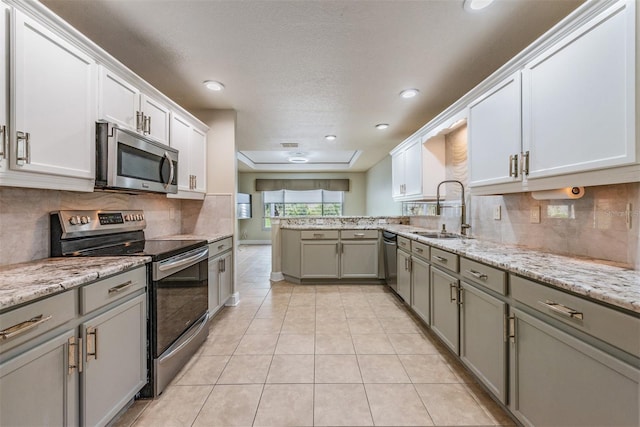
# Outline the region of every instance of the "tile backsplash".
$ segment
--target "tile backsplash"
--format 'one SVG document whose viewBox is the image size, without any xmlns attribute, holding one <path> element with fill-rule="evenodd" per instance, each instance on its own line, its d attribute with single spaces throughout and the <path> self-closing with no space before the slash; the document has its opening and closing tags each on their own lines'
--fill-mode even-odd
<svg viewBox="0 0 640 427">
<path fill-rule="evenodd" d="M 150 238 L 173 234 L 190 233 L 197 231 L 201 234 L 226 232 L 233 233 L 234 222 L 232 208 L 224 209 L 224 205 L 233 205 L 227 201 L 231 196 L 206 195 L 205 201 L 185 201 L 177 199 L 170 199 L 160 194 L 149 194 L 131 195 L 119 193 L 103 192 L 84 193 L 76 192 L 6 187 L 0 187 L 0 265 L 5 265 L 49 257 L 49 212 L 57 210 L 74 209 L 144 209 L 147 225 L 145 236 Z M 205 221 L 200 219 L 200 215 L 209 219 Z"/>
</svg>

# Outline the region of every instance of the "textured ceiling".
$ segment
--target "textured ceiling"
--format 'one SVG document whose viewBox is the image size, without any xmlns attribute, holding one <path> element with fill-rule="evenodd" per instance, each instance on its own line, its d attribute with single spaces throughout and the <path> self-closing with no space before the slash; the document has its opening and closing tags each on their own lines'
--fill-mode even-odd
<svg viewBox="0 0 640 427">
<path fill-rule="evenodd" d="M 365 171 L 378 162 L 395 146 L 480 82 L 578 6 L 583 0 L 498 0 L 482 13 L 465 13 L 461 0 L 400 1 L 349 1 L 180 0 L 42 0 L 46 5 L 146 80 L 187 109 L 237 109 L 237 149 L 243 151 L 282 150 L 281 143 L 299 143 L 298 151 L 329 151 L 362 150 L 351 171 Z M 222 81 L 227 89 L 217 94 L 207 90 L 201 84 L 208 79 Z M 417 87 L 421 92 L 418 97 L 406 100 L 397 96 L 401 89 Z M 374 125 L 382 122 L 391 124 L 385 131 L 375 130 Z M 337 135 L 338 139 L 328 145 L 324 139 L 327 134 Z"/>
</svg>

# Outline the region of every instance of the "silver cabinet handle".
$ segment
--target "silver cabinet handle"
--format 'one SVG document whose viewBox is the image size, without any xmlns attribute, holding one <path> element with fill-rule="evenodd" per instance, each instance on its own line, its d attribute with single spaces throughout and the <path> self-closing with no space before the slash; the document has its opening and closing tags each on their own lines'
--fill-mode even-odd
<svg viewBox="0 0 640 427">
<path fill-rule="evenodd" d="M 525 151 L 527 152 L 522 153 L 522 175 L 527 176 L 529 175 L 530 151 Z"/>
<path fill-rule="evenodd" d="M 486 281 L 488 278 L 489 277 L 485 274 L 478 272 L 474 270 L 466 270 L 465 272 L 480 280 Z"/>
<path fill-rule="evenodd" d="M 313 236 L 315 238 L 320 238 L 324 236 L 324 233 L 314 233 Z"/>
<path fill-rule="evenodd" d="M 18 131 L 16 134 L 17 138 L 17 147 L 16 164 L 20 166 L 30 163 L 30 133 Z M 21 146 L 21 141 L 24 143 Z"/>
<path fill-rule="evenodd" d="M 225 246 L 223 243 L 222 245 L 218 245 L 217 248 L 218 250 L 222 250 Z"/>
<path fill-rule="evenodd" d="M 507 317 L 508 323 L 508 336 L 509 340 L 513 343 L 515 343 L 516 339 L 516 335 L 515 326 L 516 325 L 515 320 L 515 316 L 509 316 Z"/>
<path fill-rule="evenodd" d="M 354 233 L 354 237 L 360 238 L 361 237 L 365 237 L 365 233 Z"/>
<path fill-rule="evenodd" d="M 87 340 L 86 343 L 86 359 L 88 363 L 90 356 L 97 360 L 97 343 L 98 329 L 94 327 L 88 327 L 86 331 Z M 91 350 L 90 347 L 90 336 L 91 338 Z"/>
<path fill-rule="evenodd" d="M 457 287 L 455 283 L 451 283 L 449 284 L 450 288 L 450 302 L 454 303 L 455 301 L 456 303 L 456 296 L 454 290 L 454 289 L 457 290 Z"/>
<path fill-rule="evenodd" d="M 145 131 L 144 130 L 144 115 L 142 111 L 137 111 L 136 114 L 136 131 L 141 132 Z"/>
<path fill-rule="evenodd" d="M 441 257 L 442 256 L 433 255 L 434 258 L 438 261 L 445 263 L 448 261 L 447 258 Z"/>
<path fill-rule="evenodd" d="M 147 134 L 151 134 L 151 117 L 149 116 L 142 116 L 144 117 L 143 122 L 143 133 Z"/>
<path fill-rule="evenodd" d="M 415 250 L 417 251 L 415 252 L 422 253 L 425 251 L 421 248 L 417 247 Z"/>
<path fill-rule="evenodd" d="M 584 315 L 583 313 L 558 303 L 548 300 L 543 301 L 538 301 L 538 303 L 554 312 L 563 316 L 580 320 L 584 320 Z"/>
<path fill-rule="evenodd" d="M 9 339 L 24 333 L 52 319 L 52 315 L 45 317 L 41 314 L 36 316 L 35 316 L 30 319 L 4 329 L 0 331 L 0 338 L 3 340 Z"/>
<path fill-rule="evenodd" d="M 133 282 L 131 281 L 127 281 L 129 282 L 126 282 L 117 286 L 110 288 L 108 291 L 109 294 L 118 293 L 123 291 L 133 285 Z"/>
<path fill-rule="evenodd" d="M 518 176 L 518 156 L 517 154 L 515 155 L 510 155 L 509 160 L 509 176 L 515 178 L 519 177 Z"/>
<path fill-rule="evenodd" d="M 0 158 L 6 158 L 7 156 L 7 151 L 6 147 L 7 143 L 7 132 L 6 125 L 2 125 L 1 127 L 0 125 L 0 133 L 2 133 L 2 138 L 1 147 Z"/>
</svg>

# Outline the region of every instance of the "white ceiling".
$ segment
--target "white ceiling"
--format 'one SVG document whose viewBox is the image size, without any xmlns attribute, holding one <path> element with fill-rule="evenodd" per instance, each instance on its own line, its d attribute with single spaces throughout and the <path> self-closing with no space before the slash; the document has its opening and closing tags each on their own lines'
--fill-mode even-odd
<svg viewBox="0 0 640 427">
<path fill-rule="evenodd" d="M 187 109 L 235 109 L 237 113 L 236 149 L 258 156 L 258 151 L 280 151 L 282 160 L 289 151 L 326 154 L 361 151 L 349 171 L 365 171 L 382 159 L 395 146 L 476 85 L 578 6 L 584 0 L 498 0 L 481 13 L 468 13 L 462 8 L 463 0 L 379 0 L 302 0 L 280 1 L 249 0 L 44 0 L 42 2 L 158 89 Z M 219 80 L 227 87 L 223 92 L 211 92 L 202 85 L 203 80 Z M 400 90 L 411 87 L 420 89 L 420 96 L 409 100 L 398 97 Z M 270 170 L 302 171 L 311 166 L 271 166 Z M 319 170 L 345 170 L 330 159 Z M 283 150 L 282 143 L 299 143 L 298 148 Z M 378 123 L 388 123 L 391 127 L 382 131 L 373 128 Z M 328 143 L 323 137 L 329 134 L 337 135 L 337 140 Z M 239 170 L 250 170 L 246 163 L 239 163 Z"/>
</svg>

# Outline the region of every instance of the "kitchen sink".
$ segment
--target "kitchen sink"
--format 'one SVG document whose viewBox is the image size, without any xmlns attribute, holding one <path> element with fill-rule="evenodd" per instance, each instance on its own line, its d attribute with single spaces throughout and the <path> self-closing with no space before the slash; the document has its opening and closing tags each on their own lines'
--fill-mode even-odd
<svg viewBox="0 0 640 427">
<path fill-rule="evenodd" d="M 443 232 L 423 231 L 414 231 L 411 233 L 421 236 L 430 238 L 441 239 L 462 238 L 463 236 L 458 235 L 458 234 L 446 232 L 442 233 Z"/>
</svg>

